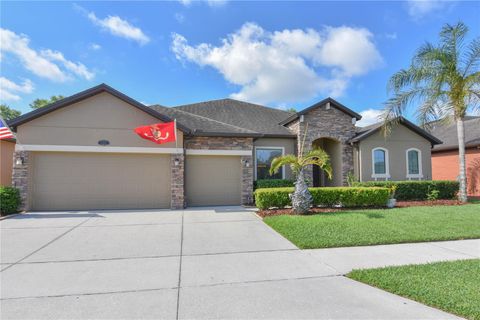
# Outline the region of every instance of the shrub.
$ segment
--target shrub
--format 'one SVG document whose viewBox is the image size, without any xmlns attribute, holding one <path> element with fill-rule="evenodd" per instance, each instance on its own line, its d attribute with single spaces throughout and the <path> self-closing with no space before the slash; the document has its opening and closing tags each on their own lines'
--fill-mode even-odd
<svg viewBox="0 0 480 320">
<path fill-rule="evenodd" d="M 5 215 L 17 212 L 19 206 L 21 202 L 19 190 L 17 188 L 5 186 L 1 186 L 0 189 L 0 209 L 1 215 Z"/>
<path fill-rule="evenodd" d="M 309 188 L 313 198 L 313 205 L 331 207 L 337 205 L 341 205 L 345 207 L 358 207 L 381 206 L 385 206 L 390 196 L 391 191 L 389 188 L 371 187 L 322 187 L 320 188 Z M 281 208 L 291 205 L 289 194 L 293 192 L 294 188 L 273 188 L 269 189 L 257 189 L 255 192 L 256 206 L 261 209 L 266 209 L 274 207 Z"/>
<path fill-rule="evenodd" d="M 256 180 L 254 183 L 254 189 L 267 188 L 275 188 L 292 187 L 294 186 L 294 182 L 293 180 L 283 179 L 263 179 L 261 180 Z"/>
<path fill-rule="evenodd" d="M 396 199 L 401 201 L 410 200 L 428 200 L 428 195 L 434 190 L 438 190 L 438 199 L 455 199 L 460 184 L 456 181 L 438 181 L 378 181 L 358 182 L 354 183 L 354 186 L 373 187 L 385 187 L 390 188 L 394 186 L 396 187 L 395 196 Z"/>
</svg>

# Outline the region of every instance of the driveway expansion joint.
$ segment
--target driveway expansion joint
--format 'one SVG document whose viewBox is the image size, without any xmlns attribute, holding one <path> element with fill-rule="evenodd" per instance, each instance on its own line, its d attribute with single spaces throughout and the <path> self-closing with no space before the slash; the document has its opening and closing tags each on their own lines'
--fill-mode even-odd
<svg viewBox="0 0 480 320">
<path fill-rule="evenodd" d="M 0 272 L 3 272 L 9 269 L 23 261 L 40 251 L 58 240 L 74 230 L 91 219 L 91 217 L 88 218 L 75 226 L 74 226 L 69 229 L 48 242 L 19 260 L 0 270 Z"/>
</svg>

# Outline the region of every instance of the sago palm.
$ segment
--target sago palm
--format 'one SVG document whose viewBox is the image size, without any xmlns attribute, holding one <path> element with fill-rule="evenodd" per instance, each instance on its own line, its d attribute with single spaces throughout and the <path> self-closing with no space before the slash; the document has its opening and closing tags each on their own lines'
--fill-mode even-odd
<svg viewBox="0 0 480 320">
<path fill-rule="evenodd" d="M 452 118 L 456 121 L 459 151 L 459 199 L 463 202 L 467 201 L 466 185 L 464 118 L 468 112 L 478 110 L 480 99 L 480 74 L 479 70 L 480 54 L 480 38 L 476 38 L 465 45 L 465 38 L 468 32 L 467 26 L 460 22 L 455 25 L 445 24 L 440 33 L 440 40 L 438 45 L 434 45 L 428 42 L 419 48 L 412 60 L 410 67 L 400 70 L 391 77 L 388 86 L 389 90 L 394 95 L 386 102 L 383 117 L 387 131 L 396 120 L 411 105 L 415 106 L 417 119 L 420 124 L 428 129 L 428 124 L 436 120 L 444 121 Z"/>
<path fill-rule="evenodd" d="M 316 165 L 320 167 L 328 176 L 330 180 L 332 176 L 332 170 L 328 154 L 323 149 L 318 148 L 305 152 L 301 151 L 298 156 L 290 154 L 274 158 L 271 163 L 270 174 L 272 175 L 277 172 L 283 166 L 289 165 L 296 177 L 295 188 L 294 192 L 291 196 L 293 211 L 297 214 L 304 214 L 308 212 L 312 203 L 312 197 L 308 189 L 308 186 L 305 180 L 304 170 L 307 166 Z"/>
</svg>

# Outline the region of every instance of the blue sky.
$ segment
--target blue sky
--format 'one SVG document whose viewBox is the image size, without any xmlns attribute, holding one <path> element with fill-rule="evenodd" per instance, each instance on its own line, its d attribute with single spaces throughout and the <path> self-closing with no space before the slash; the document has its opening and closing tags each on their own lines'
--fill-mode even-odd
<svg viewBox="0 0 480 320">
<path fill-rule="evenodd" d="M 386 82 L 395 71 L 408 65 L 413 52 L 425 41 L 436 41 L 442 24 L 463 21 L 470 27 L 470 38 L 480 34 L 480 6 L 478 2 L 432 1 L 318 2 L 184 1 L 162 2 L 0 2 L 2 31 L 0 99 L 5 103 L 24 112 L 29 111 L 29 104 L 32 100 L 58 94 L 69 95 L 103 82 L 146 104 L 156 103 L 171 106 L 213 99 L 231 97 L 281 108 L 292 107 L 300 110 L 330 95 L 365 116 L 365 124 L 373 119 L 387 97 Z"/>
</svg>

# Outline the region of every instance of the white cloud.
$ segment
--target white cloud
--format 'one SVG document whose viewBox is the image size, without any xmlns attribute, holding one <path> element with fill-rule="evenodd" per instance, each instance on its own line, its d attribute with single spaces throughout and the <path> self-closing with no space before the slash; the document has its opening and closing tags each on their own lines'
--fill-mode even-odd
<svg viewBox="0 0 480 320">
<path fill-rule="evenodd" d="M 27 94 L 33 92 L 34 87 L 32 82 L 28 79 L 24 80 L 22 84 L 18 84 L 4 77 L 0 77 L 0 101 L 17 101 L 22 98 L 17 94 L 21 93 L 25 93 Z"/>
<path fill-rule="evenodd" d="M 208 6 L 213 7 L 219 7 L 224 5 L 229 1 L 227 0 L 178 0 L 179 3 L 187 7 L 188 7 L 194 3 L 206 3 Z"/>
<path fill-rule="evenodd" d="M 100 45 L 96 43 L 91 43 L 89 47 L 91 49 L 95 51 L 100 50 L 102 48 L 101 45 Z"/>
<path fill-rule="evenodd" d="M 122 19 L 118 16 L 108 16 L 103 19 L 98 18 L 92 11 L 86 15 L 93 23 L 108 31 L 113 35 L 121 37 L 138 42 L 139 44 L 143 45 L 149 42 L 150 38 L 139 28 L 134 26 L 127 21 Z"/>
<path fill-rule="evenodd" d="M 93 79 L 94 73 L 81 63 L 71 61 L 65 58 L 61 52 L 48 49 L 37 51 L 30 47 L 30 39 L 24 34 L 19 35 L 14 32 L 7 29 L 0 28 L 0 39 L 1 45 L 0 50 L 2 54 L 7 53 L 11 54 L 21 62 L 23 67 L 37 76 L 58 82 L 63 82 L 71 78 L 72 74 L 89 80 Z"/>
<path fill-rule="evenodd" d="M 75 63 L 66 59 L 62 53 L 58 51 L 53 51 L 49 49 L 40 51 L 43 56 L 52 61 L 57 61 L 62 63 L 66 69 L 72 72 L 78 76 L 82 77 L 87 80 L 91 80 L 94 78 L 95 74 L 87 69 L 85 65 L 81 63 Z"/>
<path fill-rule="evenodd" d="M 67 76 L 56 64 L 41 56 L 34 50 L 29 47 L 29 43 L 30 41 L 28 37 L 24 35 L 18 35 L 10 30 L 1 28 L 0 31 L 1 48 L 2 53 L 7 52 L 12 54 L 18 58 L 26 69 L 38 76 L 60 82 L 67 80 Z"/>
<path fill-rule="evenodd" d="M 453 1 L 437 0 L 407 0 L 407 6 L 409 15 L 416 20 L 420 19 L 431 13 L 440 11 L 451 4 Z"/>
<path fill-rule="evenodd" d="M 372 40 L 372 35 L 367 29 L 344 27 L 327 27 L 320 31 L 311 29 L 303 30 L 299 29 L 270 32 L 253 23 L 246 23 L 237 31 L 223 39 L 220 46 L 204 43 L 191 47 L 186 38 L 178 34 L 173 34 L 172 49 L 178 60 L 193 62 L 201 66 L 212 67 L 220 72 L 227 81 L 241 87 L 240 91 L 231 95 L 233 98 L 264 103 L 282 103 L 306 101 L 321 93 L 339 96 L 343 93 L 352 77 L 363 75 L 382 63 L 382 59 Z"/>
<path fill-rule="evenodd" d="M 379 118 L 383 111 L 382 110 L 374 109 L 366 109 L 368 110 L 361 111 L 360 114 L 362 117 L 362 119 L 356 123 L 357 126 L 362 127 L 370 125 L 379 122 L 380 120 Z"/>
</svg>

